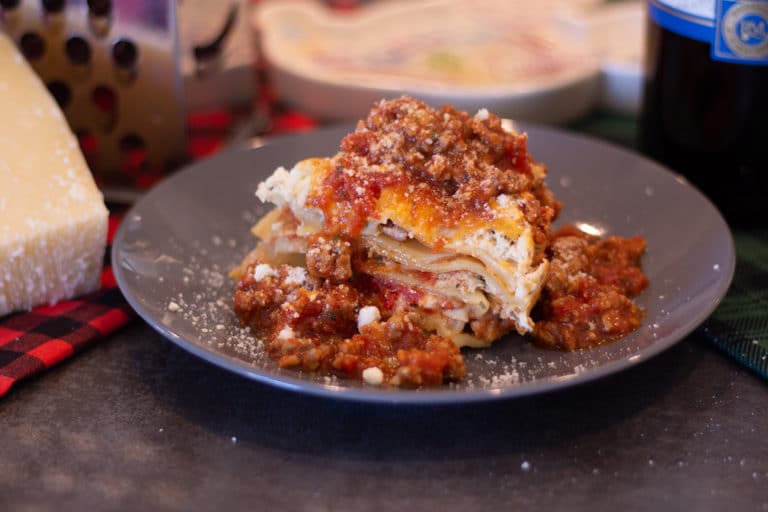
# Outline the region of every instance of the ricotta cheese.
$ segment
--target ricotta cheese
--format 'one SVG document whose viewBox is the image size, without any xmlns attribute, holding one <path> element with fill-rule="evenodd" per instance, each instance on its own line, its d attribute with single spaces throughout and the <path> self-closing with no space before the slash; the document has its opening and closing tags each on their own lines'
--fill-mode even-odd
<svg viewBox="0 0 768 512">
<path fill-rule="evenodd" d="M 108 212 L 66 120 L 47 90 L 6 36 L 0 32 L 0 111 L 2 115 L 0 126 L 0 315 L 58 301 L 93 291 L 99 286 L 106 241 Z"/>
<path fill-rule="evenodd" d="M 358 316 L 357 322 L 359 331 L 362 331 L 362 328 L 371 323 L 379 321 L 381 319 L 381 315 L 379 309 L 375 306 L 365 306 L 360 309 Z"/>
<path fill-rule="evenodd" d="M 377 367 L 370 367 L 363 370 L 362 375 L 364 382 L 370 385 L 374 386 L 378 386 L 382 384 L 384 379 L 384 375 L 381 369 Z"/>
<path fill-rule="evenodd" d="M 279 274 L 274 268 L 267 264 L 259 264 L 254 268 L 253 277 L 256 282 L 261 281 L 269 277 L 277 277 Z"/>
</svg>

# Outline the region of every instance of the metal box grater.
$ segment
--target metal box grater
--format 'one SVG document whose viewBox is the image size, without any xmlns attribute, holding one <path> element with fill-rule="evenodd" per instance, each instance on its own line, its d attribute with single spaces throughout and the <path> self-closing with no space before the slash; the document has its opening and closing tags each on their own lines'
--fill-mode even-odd
<svg viewBox="0 0 768 512">
<path fill-rule="evenodd" d="M 44 81 L 64 112 L 73 130 L 78 136 L 91 169 L 103 181 L 131 184 L 131 173 L 144 171 L 161 172 L 171 169 L 185 157 L 185 125 L 182 78 L 181 78 L 176 0 L 0 0 L 0 26 L 14 39 L 24 55 Z"/>
</svg>

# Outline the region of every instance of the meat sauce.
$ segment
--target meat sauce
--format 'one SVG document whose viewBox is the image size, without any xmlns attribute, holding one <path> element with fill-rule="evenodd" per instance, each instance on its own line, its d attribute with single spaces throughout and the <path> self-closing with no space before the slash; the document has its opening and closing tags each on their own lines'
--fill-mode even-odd
<svg viewBox="0 0 768 512">
<path fill-rule="evenodd" d="M 424 331 L 422 313 L 417 306 L 422 302 L 423 293 L 408 286 L 361 274 L 346 280 L 346 274 L 337 270 L 349 257 L 342 255 L 329 266 L 323 257 L 316 266 L 308 265 L 309 274 L 301 281 L 288 279 L 292 268 L 282 264 L 261 280 L 255 279 L 257 260 L 249 265 L 236 289 L 234 306 L 241 322 L 266 342 L 266 352 L 284 368 L 294 367 L 361 379 L 366 368 L 380 368 L 385 382 L 402 387 L 433 386 L 462 379 L 466 372 L 461 352 L 450 340 Z M 648 281 L 640 267 L 640 259 L 645 249 L 645 241 L 639 237 L 598 239 L 572 228 L 567 228 L 553 235 L 551 247 L 551 270 L 534 313 L 535 323 L 532 338 L 537 344 L 554 349 L 575 350 L 598 346 L 621 338 L 639 327 L 643 312 L 630 300 L 647 287 Z M 484 327 L 474 326 L 478 332 L 490 329 L 489 340 L 509 330 L 494 317 L 482 320 Z M 358 316 L 363 306 L 375 306 L 384 318 L 359 327 Z M 346 244 L 328 244 L 324 249 L 337 253 Z M 335 281 L 334 275 L 344 278 Z"/>
<path fill-rule="evenodd" d="M 487 203 L 501 194 L 518 196 L 526 219 L 533 227 L 536 246 L 543 250 L 547 240 L 550 223 L 561 207 L 544 183 L 545 168 L 535 162 L 528 151 L 526 135 L 510 133 L 502 128 L 500 119 L 491 113 L 484 118 L 476 118 L 447 105 L 437 111 L 414 99 L 404 97 L 375 105 L 366 119 L 359 122 L 357 128 L 342 140 L 340 153 L 333 159 L 333 168 L 320 187 L 313 190 L 308 198 L 308 204 L 324 212 L 324 232 L 356 239 L 365 226 L 383 189 L 388 188 L 400 190 L 416 208 L 421 204 L 422 221 L 452 227 L 461 220 L 476 218 L 480 221 L 488 214 Z"/>
<path fill-rule="evenodd" d="M 645 242 L 641 237 L 623 238 L 614 236 L 602 239 L 588 235 L 572 227 L 567 227 L 553 235 L 550 248 L 551 256 L 550 272 L 534 314 L 535 326 L 532 334 L 537 343 L 548 347 L 569 350 L 593 347 L 621 338 L 639 327 L 643 311 L 630 300 L 647 287 L 648 281 L 640 267 L 640 260 L 645 248 Z"/>
<path fill-rule="evenodd" d="M 248 267 L 236 289 L 234 307 L 242 323 L 250 327 L 256 335 L 265 340 L 267 353 L 283 368 L 299 368 L 361 379 L 366 368 L 379 368 L 386 383 L 403 387 L 436 386 L 448 381 L 462 380 L 466 373 L 463 359 L 457 347 L 448 339 L 425 332 L 420 326 L 421 320 L 417 311 L 409 311 L 408 303 L 419 301 L 420 293 L 416 290 L 403 290 L 400 285 L 360 274 L 348 283 L 314 276 L 311 270 L 303 281 L 288 278 L 294 268 L 284 265 L 272 269 L 262 279 L 257 279 L 256 267 L 262 263 L 254 261 Z M 375 306 L 385 320 L 376 320 L 362 326 L 358 325 L 360 310 L 366 306 Z"/>
<path fill-rule="evenodd" d="M 323 231 L 307 239 L 306 270 L 286 265 L 271 266 L 257 259 L 246 262 L 234 296 L 234 308 L 241 322 L 266 342 L 266 352 L 284 368 L 298 368 L 360 379 L 372 368 L 381 374 L 381 382 L 404 387 L 434 386 L 466 377 L 463 355 L 450 339 L 430 333 L 427 302 L 449 310 L 453 306 L 441 298 L 428 297 L 416 289 L 362 273 L 361 250 L 356 243 L 384 189 L 404 191 L 422 220 L 448 226 L 468 217 L 482 220 L 487 204 L 501 193 L 515 196 L 528 224 L 532 227 L 537 261 L 545 257 L 551 259 L 550 273 L 535 311 L 534 340 L 540 345 L 569 351 L 614 341 L 639 327 L 643 312 L 630 300 L 648 285 L 638 263 L 646 245 L 641 238 L 592 238 L 570 227 L 550 236 L 550 225 L 561 207 L 544 183 L 545 169 L 528 154 L 526 137 L 503 131 L 499 118 L 491 114 L 479 119 L 448 106 L 436 111 L 413 99 L 403 98 L 376 105 L 367 119 L 342 141 L 340 153 L 331 160 L 332 169 L 308 197 L 306 205 L 320 209 L 324 215 Z M 489 313 L 468 323 L 475 336 L 492 341 L 512 329 L 512 322 Z M 376 316 L 361 324 L 362 308 L 375 309 Z M 432 250 L 441 250 L 439 239 Z"/>
</svg>

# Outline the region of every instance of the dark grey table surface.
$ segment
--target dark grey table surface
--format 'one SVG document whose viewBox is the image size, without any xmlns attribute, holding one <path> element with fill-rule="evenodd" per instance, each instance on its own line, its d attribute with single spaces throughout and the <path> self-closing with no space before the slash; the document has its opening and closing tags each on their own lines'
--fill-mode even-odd
<svg viewBox="0 0 768 512">
<path fill-rule="evenodd" d="M 715 350 L 695 335 L 650 361 L 607 379 L 558 392 L 516 400 L 457 406 L 412 406 L 364 405 L 298 395 L 246 380 L 194 358 L 137 320 L 117 334 L 40 377 L 16 386 L 0 403 L 0 511 L 75 510 L 384 510 L 529 510 L 768 510 L 768 384 Z"/>
</svg>

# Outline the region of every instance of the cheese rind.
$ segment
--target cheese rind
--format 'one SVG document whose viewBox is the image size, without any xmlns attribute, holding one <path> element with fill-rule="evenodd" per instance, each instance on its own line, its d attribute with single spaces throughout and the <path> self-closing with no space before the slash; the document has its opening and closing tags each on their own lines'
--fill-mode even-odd
<svg viewBox="0 0 768 512">
<path fill-rule="evenodd" d="M 54 100 L 8 38 L 0 33 L 0 153 L 0 315 L 58 301 L 92 291 L 98 288 L 106 243 L 108 213 L 101 194 L 95 184 L 74 136 Z"/>
</svg>

